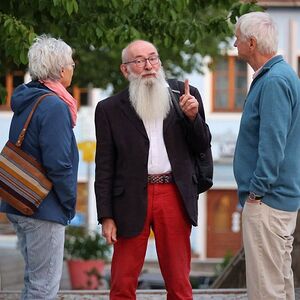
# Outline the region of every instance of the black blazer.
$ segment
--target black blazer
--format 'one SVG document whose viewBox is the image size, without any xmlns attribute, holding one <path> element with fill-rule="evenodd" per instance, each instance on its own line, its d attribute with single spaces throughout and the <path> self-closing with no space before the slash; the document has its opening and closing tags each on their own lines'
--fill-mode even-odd
<svg viewBox="0 0 300 300">
<path fill-rule="evenodd" d="M 136 113 L 129 100 L 129 91 L 125 89 L 119 93 L 98 103 L 95 114 L 95 120 L 97 144 L 96 153 L 96 167 L 95 186 L 98 220 L 101 224 L 102 218 L 113 218 L 117 226 L 117 236 L 132 237 L 137 235 L 143 230 L 147 207 L 147 173 L 149 142 L 145 128 L 142 121 Z M 190 86 L 190 92 L 199 102 L 199 112 L 195 121 L 190 123 L 188 130 L 189 139 L 184 134 L 177 115 L 173 107 L 163 123 L 163 135 L 175 182 L 183 201 L 186 212 L 192 225 L 197 226 L 198 204 L 197 187 L 195 183 L 194 166 L 190 153 L 191 147 L 202 153 L 210 143 L 210 133 L 205 121 L 204 111 L 201 96 L 196 88 Z M 182 95 L 184 88 L 183 82 L 178 82 Z M 194 140 L 193 145 L 188 145 L 187 140 Z"/>
</svg>

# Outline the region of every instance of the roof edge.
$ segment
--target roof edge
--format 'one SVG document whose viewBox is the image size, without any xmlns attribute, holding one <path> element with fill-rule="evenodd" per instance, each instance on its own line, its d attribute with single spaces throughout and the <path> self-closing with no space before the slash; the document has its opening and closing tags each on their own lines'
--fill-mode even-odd
<svg viewBox="0 0 300 300">
<path fill-rule="evenodd" d="M 293 0 L 295 1 L 289 0 L 283 1 L 269 0 L 271 1 L 263 0 L 261 1 L 257 1 L 257 4 L 264 7 L 300 7 L 300 1 L 298 0 Z"/>
</svg>

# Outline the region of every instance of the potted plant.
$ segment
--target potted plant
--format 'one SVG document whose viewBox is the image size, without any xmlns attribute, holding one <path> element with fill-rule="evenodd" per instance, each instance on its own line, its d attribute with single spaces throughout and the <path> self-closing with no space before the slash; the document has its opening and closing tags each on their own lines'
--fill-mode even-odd
<svg viewBox="0 0 300 300">
<path fill-rule="evenodd" d="M 110 258 L 111 250 L 111 246 L 106 244 L 105 240 L 97 231 L 88 231 L 85 227 L 69 226 L 66 230 L 64 253 L 64 257 L 67 262 L 72 289 L 98 289 L 101 285 L 101 280 L 104 274 L 104 266 L 106 261 Z"/>
</svg>

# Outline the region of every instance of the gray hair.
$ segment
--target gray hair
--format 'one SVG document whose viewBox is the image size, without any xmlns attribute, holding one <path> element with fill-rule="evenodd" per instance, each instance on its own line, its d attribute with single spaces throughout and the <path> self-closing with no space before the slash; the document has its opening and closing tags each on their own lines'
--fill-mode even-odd
<svg viewBox="0 0 300 300">
<path fill-rule="evenodd" d="M 272 54 L 277 52 L 278 46 L 278 32 L 277 27 L 275 23 L 268 13 L 262 12 L 252 12 L 241 16 L 238 20 L 235 29 L 240 31 L 240 35 L 241 39 L 255 38 L 257 42 L 257 48 L 259 52 L 264 55 Z"/>
<path fill-rule="evenodd" d="M 30 48 L 28 53 L 29 67 L 29 71 L 30 75 L 33 80 L 44 80 L 49 79 L 55 81 L 61 79 L 60 73 L 63 67 L 73 62 L 72 61 L 72 48 L 60 39 L 56 39 L 44 34 L 37 37 L 34 42 Z"/>
</svg>

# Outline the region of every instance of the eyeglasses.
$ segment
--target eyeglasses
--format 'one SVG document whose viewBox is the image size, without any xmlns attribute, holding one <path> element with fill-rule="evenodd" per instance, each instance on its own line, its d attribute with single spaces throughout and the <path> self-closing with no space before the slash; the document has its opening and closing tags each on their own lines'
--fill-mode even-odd
<svg viewBox="0 0 300 300">
<path fill-rule="evenodd" d="M 133 63 L 139 68 L 144 68 L 146 64 L 147 61 L 149 61 L 149 62 L 152 66 L 158 64 L 159 62 L 159 57 L 158 55 L 154 55 L 147 58 L 139 58 L 132 61 L 126 62 L 124 62 L 124 64 L 128 64 Z"/>
</svg>

